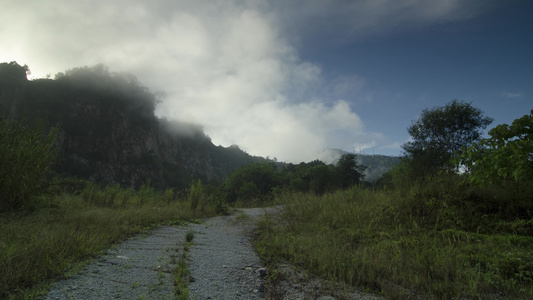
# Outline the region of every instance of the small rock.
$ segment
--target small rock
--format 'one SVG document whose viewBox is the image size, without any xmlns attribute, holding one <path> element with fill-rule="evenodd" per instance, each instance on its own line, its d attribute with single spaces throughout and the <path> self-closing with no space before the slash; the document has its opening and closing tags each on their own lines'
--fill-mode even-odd
<svg viewBox="0 0 533 300">
<path fill-rule="evenodd" d="M 267 272 L 267 269 L 265 268 L 259 268 L 258 271 L 259 276 L 263 277 L 266 276 Z"/>
</svg>

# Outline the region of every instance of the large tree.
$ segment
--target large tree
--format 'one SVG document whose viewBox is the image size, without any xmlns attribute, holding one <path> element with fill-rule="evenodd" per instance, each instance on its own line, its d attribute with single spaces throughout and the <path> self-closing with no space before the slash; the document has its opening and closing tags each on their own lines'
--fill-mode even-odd
<svg viewBox="0 0 533 300">
<path fill-rule="evenodd" d="M 489 131 L 490 138 L 482 139 L 464 150 L 462 154 L 457 160 L 457 164 L 467 167 L 470 174 L 469 178 L 473 183 L 483 184 L 500 183 L 508 180 L 519 182 L 533 181 L 533 109 L 529 114 L 517 119 L 510 125 L 504 124 L 499 125 Z"/>
<path fill-rule="evenodd" d="M 274 163 L 257 163 L 244 166 L 232 172 L 226 179 L 224 186 L 228 198 L 228 202 L 233 202 L 238 199 L 246 202 L 258 197 L 265 197 L 270 195 L 273 189 L 281 184 L 281 179 Z"/>
<path fill-rule="evenodd" d="M 412 159 L 413 166 L 415 166 L 417 171 L 422 175 L 444 168 L 450 165 L 450 160 L 454 155 L 454 153 L 461 152 L 462 148 L 468 146 L 473 142 L 479 139 L 482 134 L 482 130 L 492 123 L 493 119 L 484 116 L 482 111 L 463 101 L 454 100 L 442 107 L 438 107 L 431 109 L 425 109 L 417 120 L 408 127 L 408 131 L 413 139 L 402 146 L 407 156 Z"/>
<path fill-rule="evenodd" d="M 354 185 L 359 184 L 364 177 L 363 171 L 367 168 L 357 163 L 357 154 L 348 153 L 342 155 L 336 165 L 336 172 L 338 177 L 338 181 L 339 187 L 344 188 L 348 188 Z"/>
</svg>

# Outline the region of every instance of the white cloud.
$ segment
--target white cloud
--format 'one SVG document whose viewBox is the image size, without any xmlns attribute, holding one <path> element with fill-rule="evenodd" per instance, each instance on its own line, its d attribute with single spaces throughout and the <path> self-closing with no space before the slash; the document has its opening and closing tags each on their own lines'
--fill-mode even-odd
<svg viewBox="0 0 533 300">
<path fill-rule="evenodd" d="M 157 111 L 158 115 L 202 124 L 214 143 L 226 146 L 237 144 L 251 154 L 275 157 L 281 160 L 296 162 L 314 159 L 319 152 L 326 148 L 369 147 L 384 138 L 378 133 L 366 133 L 360 118 L 343 99 L 358 93 L 364 86 L 365 80 L 357 75 L 339 76 L 330 82 L 324 80 L 320 67 L 313 63 L 300 60 L 293 39 L 289 36 L 297 31 L 300 37 L 325 25 L 326 31 L 342 29 L 344 36 L 384 30 L 409 21 L 427 23 L 468 17 L 459 1 L 429 2 L 419 0 L 403 1 L 311 1 L 305 4 L 286 1 L 241 1 L 237 0 L 195 1 L 133 0 L 27 1 L 5 0 L 0 11 L 0 60 L 28 64 L 34 75 L 41 76 L 80 66 L 104 63 L 114 71 L 130 71 L 137 75 L 140 81 L 155 91 L 163 91 L 167 95 Z"/>
<path fill-rule="evenodd" d="M 506 92 L 502 92 L 500 95 L 505 98 L 519 98 L 523 97 L 523 94 L 521 93 Z"/>
<path fill-rule="evenodd" d="M 403 144 L 402 144 L 399 142 L 394 142 L 394 143 L 386 145 L 381 146 L 380 149 L 397 150 L 401 150 Z"/>
</svg>

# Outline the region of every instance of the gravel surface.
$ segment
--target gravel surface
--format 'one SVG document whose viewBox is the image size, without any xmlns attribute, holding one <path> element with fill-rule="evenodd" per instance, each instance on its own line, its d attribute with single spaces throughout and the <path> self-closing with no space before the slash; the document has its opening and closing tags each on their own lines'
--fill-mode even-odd
<svg viewBox="0 0 533 300">
<path fill-rule="evenodd" d="M 124 242 L 111 249 L 104 255 L 96 259 L 86 267 L 84 271 L 74 277 L 58 282 L 52 286 L 51 291 L 43 298 L 47 300 L 56 299 L 174 299 L 173 272 L 181 246 L 185 241 L 186 227 L 170 226 L 164 226 L 148 233 L 139 235 Z"/>
<path fill-rule="evenodd" d="M 264 209 L 258 209 L 243 209 L 238 213 L 231 216 L 224 216 L 212 218 L 206 221 L 205 224 L 191 225 L 190 229 L 195 233 L 192 247 L 190 248 L 188 266 L 193 281 L 189 285 L 191 299 L 263 299 L 265 270 L 250 244 L 249 229 L 253 227 L 253 220 L 264 213 Z"/>
<path fill-rule="evenodd" d="M 92 262 L 78 275 L 54 284 L 48 294 L 43 299 L 47 300 L 56 299 L 175 299 L 174 276 L 173 271 L 179 258 L 183 252 L 187 232 L 194 232 L 194 237 L 186 255 L 189 274 L 189 298 L 198 300 L 209 299 L 347 299 L 379 299 L 379 297 L 344 288 L 336 284 L 318 279 L 288 264 L 274 266 L 278 274 L 276 284 L 265 287 L 265 283 L 270 271 L 264 267 L 251 246 L 251 234 L 255 221 L 266 212 L 275 213 L 280 207 L 265 209 L 260 208 L 244 209 L 230 216 L 222 216 L 211 218 L 200 224 L 190 224 L 186 226 L 164 226 L 120 243 Z"/>
<path fill-rule="evenodd" d="M 190 276 L 194 282 L 189 283 L 190 295 L 192 299 L 262 299 L 263 291 L 263 277 L 260 273 L 261 265 L 251 246 L 248 233 L 253 226 L 253 220 L 264 213 L 265 209 L 247 209 L 230 216 L 222 216 L 209 219 L 201 224 L 190 224 L 186 226 L 165 226 L 127 240 L 108 250 L 106 254 L 94 260 L 79 274 L 54 284 L 49 292 L 43 299 L 47 300 L 58 299 L 175 299 L 174 280 L 173 270 L 179 257 L 182 253 L 187 232 L 192 231 L 195 235 L 187 256 Z"/>
</svg>

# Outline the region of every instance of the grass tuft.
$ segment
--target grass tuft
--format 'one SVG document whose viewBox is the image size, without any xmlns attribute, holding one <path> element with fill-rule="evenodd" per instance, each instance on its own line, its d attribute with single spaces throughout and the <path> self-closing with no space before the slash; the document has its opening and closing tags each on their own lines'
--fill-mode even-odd
<svg viewBox="0 0 533 300">
<path fill-rule="evenodd" d="M 121 188 L 117 186 L 100 188 L 89 183 L 79 194 L 63 193 L 45 196 L 41 200 L 42 206 L 32 211 L 11 212 L 2 214 L 0 218 L 0 278 L 0 298 L 34 298 L 45 293 L 50 283 L 63 278 L 77 265 L 100 254 L 114 244 L 134 235 L 161 224 L 179 224 L 186 220 L 193 220 L 200 215 L 192 210 L 189 200 L 168 200 L 169 192 L 158 192 L 147 186 L 138 191 Z M 201 217 L 215 215 L 214 206 L 206 206 Z"/>
<path fill-rule="evenodd" d="M 533 237 L 526 234 L 532 220 L 514 219 L 509 223 L 496 215 L 466 215 L 456 203 L 460 203 L 461 194 L 430 195 L 418 189 L 407 195 L 389 191 L 374 191 L 355 187 L 349 190 L 319 196 L 307 194 L 284 194 L 277 199 L 286 205 L 280 216 L 269 216 L 259 223 L 259 237 L 256 241 L 256 248 L 261 256 L 268 260 L 287 260 L 324 278 L 344 282 L 380 293 L 391 298 L 409 298 L 415 293 L 430 298 L 445 299 L 467 297 L 490 298 L 496 294 L 514 298 L 533 298 Z"/>
<path fill-rule="evenodd" d="M 187 300 L 189 295 L 188 284 L 189 281 L 193 280 L 190 276 L 188 269 L 187 260 L 188 252 L 194 238 L 194 232 L 188 231 L 185 238 L 185 243 L 183 249 L 182 254 L 179 258 L 174 272 L 174 282 L 176 295 L 176 299 L 180 299 Z"/>
</svg>

